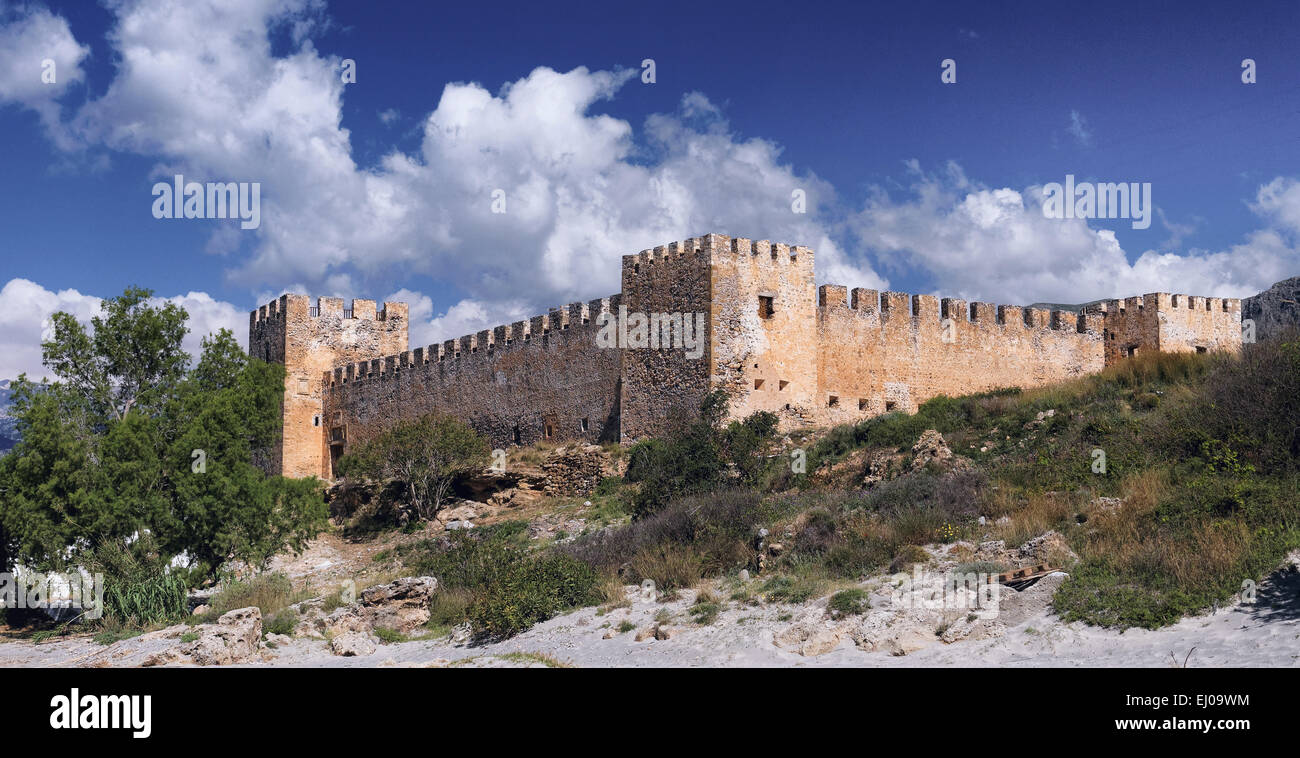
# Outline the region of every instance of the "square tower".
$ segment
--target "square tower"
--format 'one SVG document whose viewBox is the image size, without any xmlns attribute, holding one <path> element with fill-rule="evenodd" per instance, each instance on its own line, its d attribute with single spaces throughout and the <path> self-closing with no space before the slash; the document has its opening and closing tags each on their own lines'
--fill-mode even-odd
<svg viewBox="0 0 1300 758">
<path fill-rule="evenodd" d="M 393 355 L 407 350 L 408 312 L 406 303 L 385 303 L 383 310 L 377 312 L 375 300 L 354 299 L 348 309 L 341 298 L 320 298 L 314 306 L 308 296 L 288 294 L 250 313 L 249 353 L 252 357 L 286 366 L 282 438 L 270 454 L 269 471 L 291 477 L 330 477 L 327 432 L 331 424 L 323 415 L 324 375 L 336 366 Z"/>
</svg>

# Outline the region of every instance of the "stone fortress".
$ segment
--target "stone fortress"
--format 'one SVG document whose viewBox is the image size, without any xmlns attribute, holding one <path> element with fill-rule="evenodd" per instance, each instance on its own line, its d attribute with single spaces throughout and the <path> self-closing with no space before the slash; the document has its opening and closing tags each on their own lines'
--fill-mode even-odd
<svg viewBox="0 0 1300 758">
<path fill-rule="evenodd" d="M 1046 310 L 816 284 L 812 249 L 712 234 L 623 256 L 621 293 L 429 346 L 408 349 L 408 306 L 357 299 L 346 309 L 341 299 L 287 295 L 250 313 L 249 354 L 287 367 L 282 444 L 272 455 L 272 468 L 287 476 L 333 478 L 333 465 L 352 443 L 366 439 L 395 421 L 440 411 L 465 420 L 499 447 L 540 441 L 630 441 L 659 433 L 676 408 L 692 410 L 712 388 L 729 391 L 733 418 L 763 409 L 778 414 L 783 428 L 835 425 L 893 411 L 911 412 L 928 398 L 1012 387 L 1033 387 L 1085 375 L 1139 352 L 1237 351 L 1242 343 L 1240 300 L 1160 293 L 1109 301 L 1076 312 Z M 670 341 L 670 330 L 703 313 L 703 350 L 689 351 Z M 653 336 L 637 326 L 654 313 Z M 614 346 L 608 338 L 616 328 L 623 339 Z"/>
</svg>

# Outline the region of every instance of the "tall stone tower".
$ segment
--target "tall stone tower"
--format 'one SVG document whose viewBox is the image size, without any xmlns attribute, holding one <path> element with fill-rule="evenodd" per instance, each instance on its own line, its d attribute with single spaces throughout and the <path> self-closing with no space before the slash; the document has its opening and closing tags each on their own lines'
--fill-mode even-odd
<svg viewBox="0 0 1300 758">
<path fill-rule="evenodd" d="M 710 234 L 622 257 L 622 303 L 629 313 L 666 313 L 688 319 L 694 314 L 704 314 L 708 344 L 702 355 L 694 357 L 682 350 L 628 350 L 623 353 L 620 408 L 623 440 L 661 434 L 675 410 L 694 412 L 705 394 L 714 389 L 726 389 L 732 398 L 730 413 L 734 419 L 764 409 L 794 419 L 817 395 L 818 341 L 813 250 L 804 247 Z"/>
<path fill-rule="evenodd" d="M 315 306 L 307 296 L 286 294 L 250 313 L 249 355 L 286 366 L 286 383 L 283 404 L 283 436 L 281 444 L 271 452 L 270 467 L 272 472 L 292 477 L 331 477 L 329 441 L 323 430 L 331 425 L 323 416 L 324 376 L 336 366 L 396 354 L 407 350 L 408 332 L 408 311 L 406 303 L 384 303 L 384 310 L 376 312 L 376 301 L 357 299 L 346 309 L 341 298 L 320 298 Z"/>
</svg>

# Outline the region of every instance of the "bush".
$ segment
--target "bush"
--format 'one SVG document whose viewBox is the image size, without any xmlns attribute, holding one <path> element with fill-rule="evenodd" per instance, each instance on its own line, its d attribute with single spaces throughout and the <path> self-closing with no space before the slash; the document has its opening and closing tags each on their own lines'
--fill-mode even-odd
<svg viewBox="0 0 1300 758">
<path fill-rule="evenodd" d="M 137 628 L 172 623 L 188 616 L 187 586 L 181 575 L 168 569 L 167 562 L 153 550 L 154 545 L 151 537 L 146 535 L 130 546 L 114 541 L 103 542 L 87 555 L 86 568 L 90 573 L 102 573 L 104 577 L 104 615 L 109 622 L 121 627 Z"/>
<path fill-rule="evenodd" d="M 599 574 L 590 566 L 563 553 L 550 553 L 537 558 L 511 564 L 506 572 L 469 608 L 468 615 L 477 636 L 496 639 L 512 636 L 567 609 L 599 603 L 601 599 Z"/>
<path fill-rule="evenodd" d="M 633 501 L 634 519 L 645 518 L 660 510 L 675 498 L 711 492 L 729 483 L 729 471 L 734 470 L 739 483 L 752 486 L 760 481 L 771 464 L 767 452 L 776 431 L 777 417 L 769 412 L 759 412 L 721 428 L 727 409 L 727 395 L 720 389 L 703 398 L 697 418 L 677 421 L 664 436 L 637 442 L 628 452 L 627 481 L 641 484 Z"/>
<path fill-rule="evenodd" d="M 292 609 L 285 609 L 274 616 L 264 624 L 264 634 L 276 634 L 292 636 L 299 620 L 297 612 Z"/>
<path fill-rule="evenodd" d="M 866 591 L 858 588 L 852 588 L 837 592 L 829 599 L 828 609 L 841 615 L 858 615 L 867 611 L 870 607 L 869 596 Z"/>
<path fill-rule="evenodd" d="M 229 611 L 249 607 L 258 607 L 264 619 L 270 619 L 290 605 L 309 598 L 311 594 L 305 590 L 295 590 L 289 577 L 285 573 L 260 573 L 246 580 L 228 582 L 209 601 L 210 610 L 205 619 L 215 619 Z"/>
</svg>

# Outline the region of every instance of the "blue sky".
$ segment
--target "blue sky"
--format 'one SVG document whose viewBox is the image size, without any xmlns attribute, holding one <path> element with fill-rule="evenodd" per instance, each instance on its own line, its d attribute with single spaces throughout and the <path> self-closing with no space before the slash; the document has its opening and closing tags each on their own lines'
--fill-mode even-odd
<svg viewBox="0 0 1300 758">
<path fill-rule="evenodd" d="M 40 372 L 38 343 L 45 314 L 60 308 L 88 317 L 101 298 L 138 283 L 189 308 L 196 334 L 227 325 L 243 340 L 248 309 L 285 291 L 411 301 L 413 343 L 433 342 L 617 290 L 620 255 L 711 231 L 813 246 L 821 281 L 1004 302 L 1071 301 L 1161 290 L 1240 297 L 1299 272 L 1300 52 L 1290 38 L 1300 26 L 1298 4 L 1092 3 L 1086 8 L 1046 3 L 540 3 L 444 4 L 265 0 L 18 3 L 0 0 L 0 376 Z M 176 172 L 191 180 L 261 182 L 262 225 L 242 232 L 235 221 L 154 219 L 151 187 Z M 1039 188 L 1070 173 L 1080 181 L 1150 182 L 1156 215 L 1148 230 L 1133 229 L 1128 219 L 1044 219 Z M 791 213 L 791 190 L 807 191 L 808 213 Z M 957 83 L 939 81 L 943 59 L 956 60 Z M 1242 59 L 1256 61 L 1257 83 L 1242 83 Z M 494 189 L 505 191 L 507 213 L 489 212 Z M 56 61 L 56 82 L 40 82 L 45 59 Z M 341 82 L 343 60 L 356 63 L 356 83 Z M 655 60 L 655 83 L 640 81 L 645 58 Z"/>
</svg>

